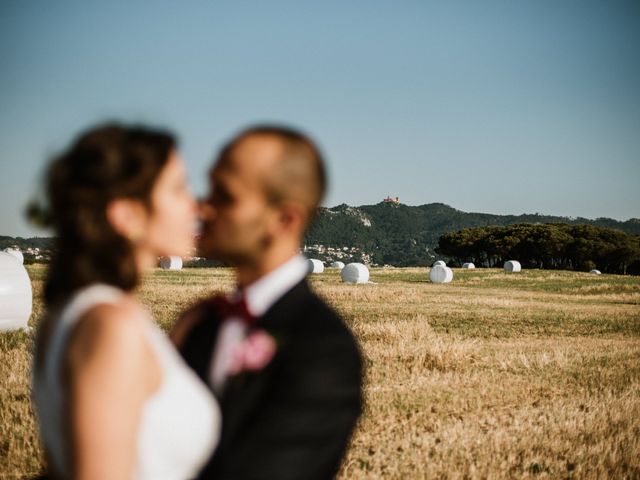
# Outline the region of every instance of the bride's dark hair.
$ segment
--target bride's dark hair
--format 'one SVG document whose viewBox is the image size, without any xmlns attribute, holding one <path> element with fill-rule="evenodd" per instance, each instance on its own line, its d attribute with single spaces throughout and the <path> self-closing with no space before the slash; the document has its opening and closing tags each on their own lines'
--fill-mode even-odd
<svg viewBox="0 0 640 480">
<path fill-rule="evenodd" d="M 135 288 L 140 277 L 134 260 L 132 242 L 115 231 L 107 219 L 106 211 L 108 203 L 117 198 L 139 199 L 150 211 L 151 207 L 151 194 L 155 183 L 176 144 L 174 137 L 169 133 L 141 127 L 128 127 L 113 122 L 92 129 L 80 135 L 70 149 L 53 161 L 47 173 L 46 186 L 48 201 L 48 223 L 54 228 L 56 236 L 52 258 L 44 289 L 45 304 L 50 308 L 66 300 L 75 291 L 94 282 L 105 283 L 129 291 Z"/>
</svg>

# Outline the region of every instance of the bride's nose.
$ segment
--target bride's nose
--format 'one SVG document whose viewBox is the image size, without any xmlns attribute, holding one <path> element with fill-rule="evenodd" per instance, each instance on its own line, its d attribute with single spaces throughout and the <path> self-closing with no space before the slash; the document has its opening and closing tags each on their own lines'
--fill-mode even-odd
<svg viewBox="0 0 640 480">
<path fill-rule="evenodd" d="M 215 216 L 215 208 L 206 200 L 199 200 L 197 205 L 198 209 L 198 214 L 200 218 L 204 221 L 208 221 L 212 220 Z"/>
</svg>

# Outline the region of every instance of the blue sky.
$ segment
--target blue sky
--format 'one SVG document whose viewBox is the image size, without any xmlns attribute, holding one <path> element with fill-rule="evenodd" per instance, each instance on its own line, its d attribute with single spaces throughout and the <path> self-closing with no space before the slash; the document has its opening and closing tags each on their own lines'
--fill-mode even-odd
<svg viewBox="0 0 640 480">
<path fill-rule="evenodd" d="M 41 174 L 50 157 L 65 148 L 79 131 L 106 119 L 148 123 L 177 131 L 195 194 L 206 193 L 206 173 L 220 145 L 239 129 L 257 121 L 273 121 L 298 126 L 318 140 L 327 157 L 331 183 L 325 206 L 375 204 L 389 194 L 412 206 L 441 201 L 461 210 L 505 214 L 535 213 L 625 219 L 640 216 L 640 5 L 637 1 L 443 1 L 367 2 L 61 1 L 3 0 L 0 11 L 0 235 L 43 235 L 23 221 L 23 205 L 40 191 Z"/>
</svg>

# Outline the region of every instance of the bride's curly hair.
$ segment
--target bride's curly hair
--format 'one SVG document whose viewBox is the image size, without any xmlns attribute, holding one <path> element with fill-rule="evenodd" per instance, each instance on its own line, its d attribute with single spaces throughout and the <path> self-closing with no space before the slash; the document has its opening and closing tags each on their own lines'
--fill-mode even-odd
<svg viewBox="0 0 640 480">
<path fill-rule="evenodd" d="M 95 282 L 105 283 L 129 291 L 135 288 L 139 280 L 139 274 L 134 259 L 132 242 L 115 231 L 107 219 L 107 206 L 113 199 L 126 198 L 139 200 L 151 211 L 151 194 L 155 183 L 176 145 L 174 137 L 167 132 L 136 126 L 130 127 L 115 123 L 106 123 L 81 134 L 69 149 L 52 162 L 47 172 L 46 183 L 48 210 L 42 218 L 54 229 L 56 237 L 52 258 L 44 288 L 45 303 L 50 308 L 62 303 L 80 288 Z"/>
</svg>

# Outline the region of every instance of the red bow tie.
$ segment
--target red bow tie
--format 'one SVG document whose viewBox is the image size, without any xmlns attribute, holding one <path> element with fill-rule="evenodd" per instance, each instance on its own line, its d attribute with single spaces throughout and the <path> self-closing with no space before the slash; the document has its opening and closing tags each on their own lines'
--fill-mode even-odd
<svg viewBox="0 0 640 480">
<path fill-rule="evenodd" d="M 224 320 L 231 318 L 237 318 L 243 321 L 246 325 L 251 326 L 256 322 L 257 318 L 249 311 L 245 297 L 242 295 L 236 300 L 232 300 L 224 295 L 219 295 L 213 298 L 213 304 L 216 311 L 220 316 Z"/>
</svg>

